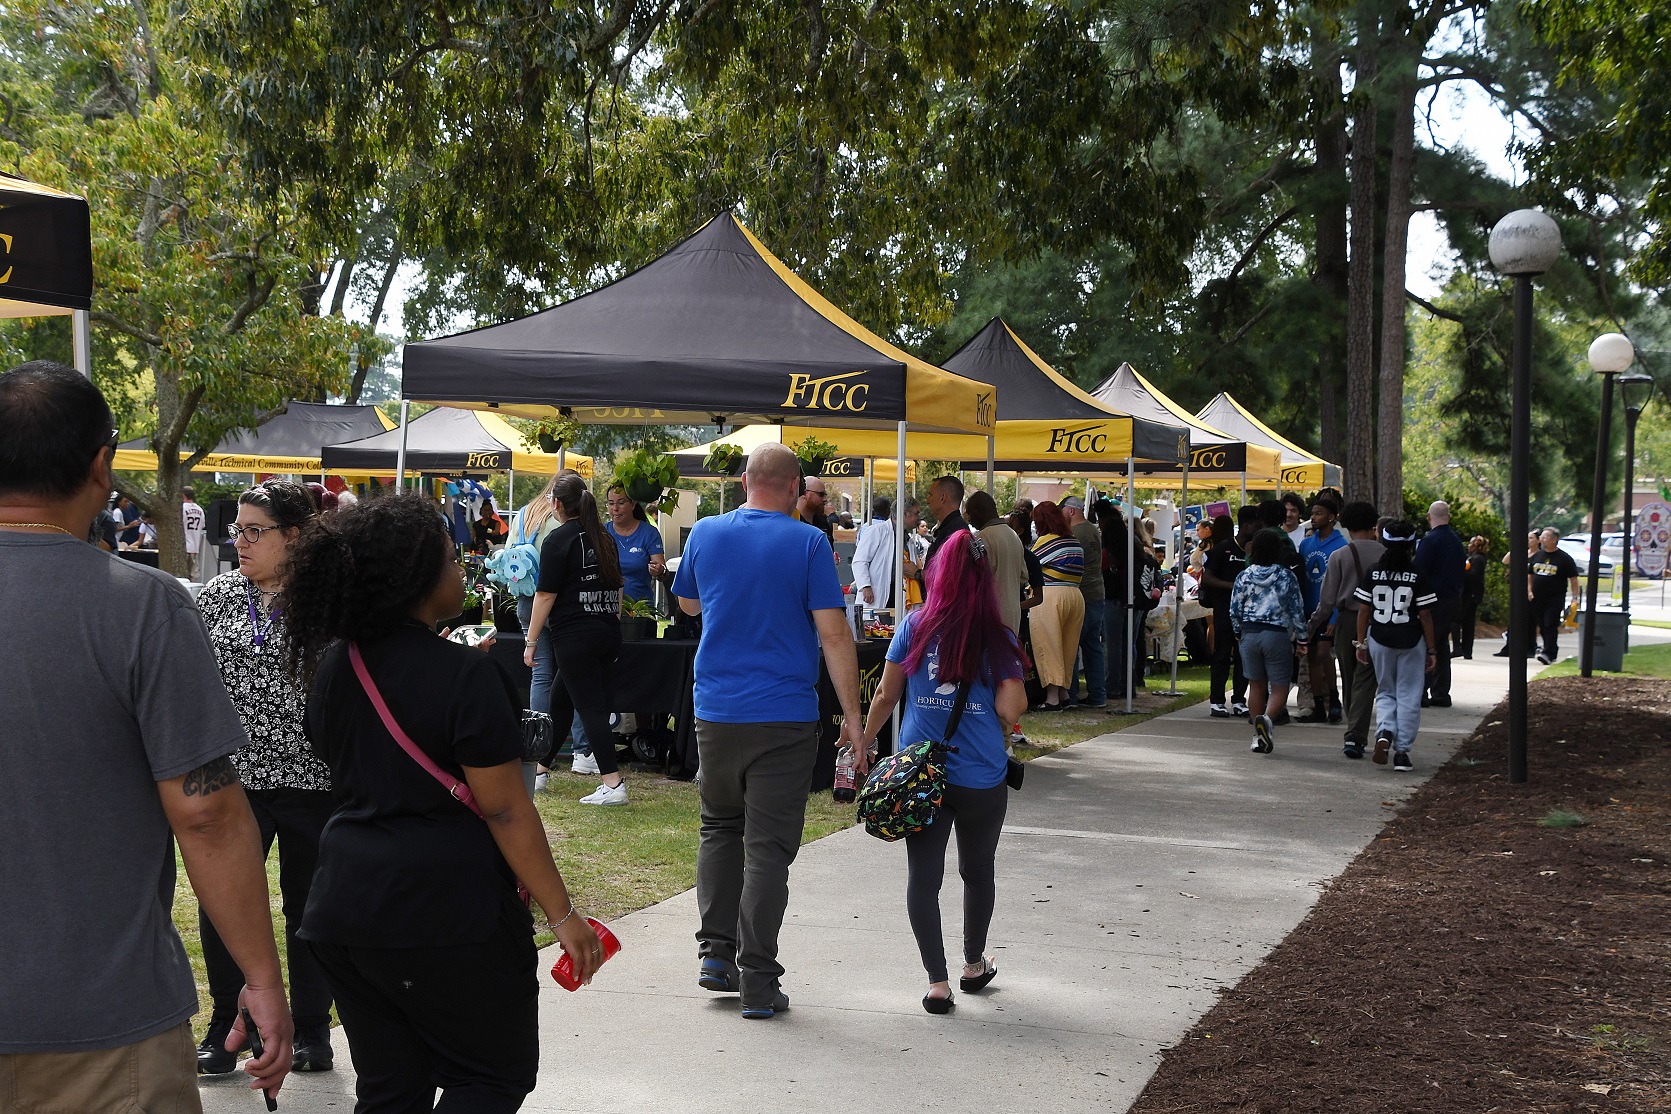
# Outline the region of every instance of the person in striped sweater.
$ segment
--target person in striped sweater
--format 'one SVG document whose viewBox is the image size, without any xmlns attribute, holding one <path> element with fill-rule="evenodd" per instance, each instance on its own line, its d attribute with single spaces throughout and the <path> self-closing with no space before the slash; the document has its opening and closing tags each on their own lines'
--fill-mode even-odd
<svg viewBox="0 0 1671 1114">
<path fill-rule="evenodd" d="M 1084 598 L 1078 587 L 1084 573 L 1084 552 L 1057 504 L 1047 500 L 1036 504 L 1031 515 L 1038 536 L 1032 548 L 1044 573 L 1044 599 L 1030 614 L 1035 664 L 1045 697 L 1035 711 L 1054 711 L 1067 707 L 1068 686 L 1072 677 L 1084 614 Z"/>
</svg>

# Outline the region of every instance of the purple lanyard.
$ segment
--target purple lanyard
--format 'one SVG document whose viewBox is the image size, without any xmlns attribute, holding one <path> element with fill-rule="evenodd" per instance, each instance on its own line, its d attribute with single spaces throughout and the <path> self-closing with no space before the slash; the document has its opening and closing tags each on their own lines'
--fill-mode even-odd
<svg viewBox="0 0 1671 1114">
<path fill-rule="evenodd" d="M 255 593 L 252 583 L 246 579 L 246 591 L 248 603 L 248 615 L 256 655 L 261 655 L 266 638 L 281 609 L 275 605 L 264 624 L 258 622 L 259 618 L 255 598 Z"/>
</svg>

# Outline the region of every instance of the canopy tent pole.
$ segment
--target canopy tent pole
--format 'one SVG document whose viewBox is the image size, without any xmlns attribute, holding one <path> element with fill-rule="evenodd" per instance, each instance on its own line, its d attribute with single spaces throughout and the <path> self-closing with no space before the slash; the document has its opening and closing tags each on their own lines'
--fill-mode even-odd
<svg viewBox="0 0 1671 1114">
<path fill-rule="evenodd" d="M 994 492 L 995 484 L 995 435 L 988 435 L 987 444 L 986 491 L 990 495 Z"/>
<path fill-rule="evenodd" d="M 1134 483 L 1134 457 L 1128 456 L 1126 474 L 1127 481 L 1125 514 L 1127 522 L 1126 589 L 1125 644 L 1122 656 L 1126 663 L 1125 685 L 1126 691 L 1125 710 L 1128 715 L 1133 712 L 1134 685 L 1132 676 L 1135 665 L 1131 658 L 1135 640 L 1134 622 L 1135 612 L 1134 590 L 1135 536 L 1136 525 Z"/>
<path fill-rule="evenodd" d="M 396 482 L 397 490 L 404 491 L 406 475 L 405 470 L 407 447 L 409 408 L 409 400 L 402 398 L 400 416 L 400 424 L 401 438 L 397 458 L 397 473 Z"/>
<path fill-rule="evenodd" d="M 72 332 L 73 354 L 76 370 L 91 380 L 90 328 L 90 315 L 88 310 L 72 310 Z"/>
<path fill-rule="evenodd" d="M 515 475 L 514 468 L 508 469 L 507 497 L 507 502 L 506 515 L 514 515 L 515 511 L 514 486 Z"/>
<path fill-rule="evenodd" d="M 1247 473 L 1245 469 L 1240 473 L 1240 481 L 1241 501 L 1239 509 L 1247 505 Z"/>
<path fill-rule="evenodd" d="M 1181 617 L 1183 578 L 1186 565 L 1183 555 L 1185 534 L 1184 527 L 1184 508 L 1187 504 L 1189 467 L 1187 459 L 1183 468 L 1180 495 L 1180 503 L 1177 509 L 1178 539 L 1176 556 L 1178 567 L 1174 590 L 1174 621 L 1172 633 L 1172 655 L 1171 684 L 1168 695 L 1175 696 L 1180 694 L 1177 688 L 1178 660 L 1182 640 L 1181 627 Z"/>
<path fill-rule="evenodd" d="M 904 498 L 898 497 L 902 492 L 906 474 L 907 421 L 902 420 L 898 423 L 897 442 L 897 466 L 896 497 L 894 505 L 895 543 L 893 611 L 894 629 L 897 634 L 905 618 L 905 580 L 904 559 L 906 552 L 903 518 Z M 891 717 L 895 754 L 900 749 L 901 711 L 897 702 Z"/>
<path fill-rule="evenodd" d="M 558 450 L 558 466 L 559 472 L 566 468 L 566 445 L 559 443 Z"/>
</svg>

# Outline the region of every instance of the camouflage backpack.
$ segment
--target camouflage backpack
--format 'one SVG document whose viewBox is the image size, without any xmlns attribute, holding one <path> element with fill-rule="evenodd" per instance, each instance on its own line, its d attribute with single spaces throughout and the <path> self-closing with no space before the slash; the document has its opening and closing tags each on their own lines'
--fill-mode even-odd
<svg viewBox="0 0 1671 1114">
<path fill-rule="evenodd" d="M 869 834 L 886 841 L 896 841 L 922 829 L 932 822 L 942 803 L 946 784 L 946 755 L 959 749 L 950 743 L 958 728 L 970 687 L 966 680 L 959 686 L 955 703 L 942 740 L 918 742 L 879 762 L 873 769 L 857 796 L 858 816 Z"/>
</svg>

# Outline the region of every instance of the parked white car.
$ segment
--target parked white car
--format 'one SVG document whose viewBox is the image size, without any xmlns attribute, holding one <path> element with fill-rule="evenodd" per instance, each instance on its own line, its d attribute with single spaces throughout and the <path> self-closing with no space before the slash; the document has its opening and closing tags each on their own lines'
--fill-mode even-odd
<svg viewBox="0 0 1671 1114">
<path fill-rule="evenodd" d="M 1579 536 L 1561 537 L 1557 546 L 1572 556 L 1578 568 L 1580 579 L 1587 577 L 1590 563 L 1590 537 L 1586 535 Z M 1615 563 L 1609 556 L 1606 540 L 1609 535 L 1604 535 L 1599 570 L 1601 578 L 1607 578 L 1613 575 Z M 1617 557 L 1622 560 L 1622 549 L 1617 552 Z M 1617 538 L 1622 535 L 1610 535 Z"/>
</svg>

